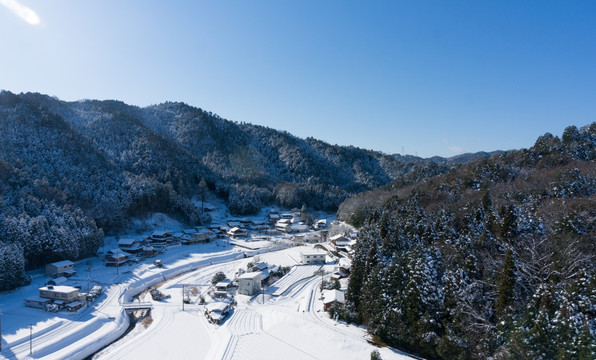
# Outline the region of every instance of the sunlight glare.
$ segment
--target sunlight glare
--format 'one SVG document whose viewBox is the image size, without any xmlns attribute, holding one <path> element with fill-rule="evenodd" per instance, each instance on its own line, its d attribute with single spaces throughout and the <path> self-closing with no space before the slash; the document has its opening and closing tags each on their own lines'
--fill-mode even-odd
<svg viewBox="0 0 596 360">
<path fill-rule="evenodd" d="M 8 8 L 8 9 L 31 25 L 39 25 L 41 21 L 38 15 L 31 9 L 21 4 L 16 0 L 0 0 L 0 4 Z"/>
</svg>

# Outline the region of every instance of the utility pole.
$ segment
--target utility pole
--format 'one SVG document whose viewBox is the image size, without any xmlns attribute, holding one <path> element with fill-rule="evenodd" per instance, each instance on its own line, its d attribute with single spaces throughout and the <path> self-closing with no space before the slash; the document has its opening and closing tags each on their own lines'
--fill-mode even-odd
<svg viewBox="0 0 596 360">
<path fill-rule="evenodd" d="M 32 355 L 32 324 L 30 324 L 30 355 Z"/>
<path fill-rule="evenodd" d="M 182 288 L 182 311 L 184 311 L 185 294 L 185 286 L 183 283 Z"/>
<path fill-rule="evenodd" d="M 117 248 L 116 253 L 116 260 L 117 276 L 119 273 L 119 263 L 120 265 L 119 258 L 119 248 Z"/>
</svg>

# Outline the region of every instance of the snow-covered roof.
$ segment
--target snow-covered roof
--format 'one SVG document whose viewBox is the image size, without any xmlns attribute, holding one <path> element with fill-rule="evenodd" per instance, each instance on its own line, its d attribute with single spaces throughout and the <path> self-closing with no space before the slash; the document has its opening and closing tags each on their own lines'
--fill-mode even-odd
<svg viewBox="0 0 596 360">
<path fill-rule="evenodd" d="M 124 238 L 126 239 L 121 239 L 118 241 L 118 245 L 121 246 L 131 246 L 136 243 L 136 240 L 131 238 Z"/>
<path fill-rule="evenodd" d="M 117 248 L 113 249 L 111 249 L 106 252 L 107 255 L 123 256 L 131 256 L 131 254 L 121 249 Z"/>
<path fill-rule="evenodd" d="M 213 302 L 206 305 L 207 310 L 210 312 L 218 312 L 220 313 L 226 310 L 229 306 L 229 304 L 224 302 Z"/>
<path fill-rule="evenodd" d="M 343 234 L 338 234 L 333 236 L 329 239 L 332 241 L 336 241 L 339 240 L 343 238 L 343 239 L 347 240 Z"/>
<path fill-rule="evenodd" d="M 51 285 L 49 286 L 45 286 L 38 289 L 41 291 L 52 291 L 62 293 L 68 293 L 80 290 L 76 288 L 71 286 L 63 285 L 57 285 L 53 286 Z"/>
<path fill-rule="evenodd" d="M 350 260 L 346 258 L 340 258 L 338 263 L 339 267 L 345 268 L 346 269 L 350 269 L 351 265 L 351 260 Z"/>
<path fill-rule="evenodd" d="M 268 264 L 266 262 L 262 262 L 260 263 L 259 263 L 255 265 L 259 270 L 263 270 L 267 268 L 268 268 Z"/>
<path fill-rule="evenodd" d="M 348 240 L 337 240 L 335 243 L 336 246 L 341 246 L 346 247 L 344 246 L 349 246 L 353 245 L 353 242 Z"/>
<path fill-rule="evenodd" d="M 261 272 L 261 279 L 263 280 L 267 279 L 270 275 L 270 273 L 269 269 L 263 269 Z"/>
<path fill-rule="evenodd" d="M 168 231 L 164 230 L 157 230 L 152 233 L 153 236 L 164 236 L 169 233 Z"/>
<path fill-rule="evenodd" d="M 246 231 L 238 227 L 235 227 L 231 229 L 228 231 L 231 233 L 243 232 L 247 232 Z"/>
<path fill-rule="evenodd" d="M 261 272 L 259 271 L 255 272 L 251 272 L 245 273 L 239 276 L 238 279 L 253 279 L 260 278 L 261 276 Z"/>
<path fill-rule="evenodd" d="M 309 229 L 309 226 L 304 224 L 293 224 L 292 227 L 292 229 L 297 230 L 304 231 Z"/>
<path fill-rule="evenodd" d="M 62 267 L 71 265 L 75 265 L 74 264 L 72 261 L 66 260 L 62 260 L 64 261 L 55 262 L 48 265 L 52 265 L 56 267 Z"/>
<path fill-rule="evenodd" d="M 345 293 L 339 290 L 333 289 L 331 290 L 323 290 L 322 294 L 324 299 L 323 301 L 325 305 L 326 304 L 327 304 L 335 301 L 339 303 L 345 303 Z"/>
<path fill-rule="evenodd" d="M 211 230 L 204 228 L 200 228 L 202 229 L 196 229 L 196 234 L 210 234 L 211 232 Z"/>
<path fill-rule="evenodd" d="M 215 284 L 215 286 L 216 288 L 227 287 L 231 284 L 231 280 L 229 279 L 225 279 Z"/>
</svg>

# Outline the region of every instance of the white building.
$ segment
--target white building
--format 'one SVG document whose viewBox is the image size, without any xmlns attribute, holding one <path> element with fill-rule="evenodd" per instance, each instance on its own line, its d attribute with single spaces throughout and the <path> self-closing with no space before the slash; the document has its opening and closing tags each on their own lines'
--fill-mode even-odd
<svg viewBox="0 0 596 360">
<path fill-rule="evenodd" d="M 238 286 L 238 290 L 237 290 L 239 294 L 248 295 L 253 295 L 259 292 L 261 288 L 261 274 L 260 270 L 255 272 L 251 272 L 240 275 L 237 280 Z"/>
<path fill-rule="evenodd" d="M 69 286 L 64 285 L 60 285 L 56 286 L 49 285 L 44 287 L 39 288 L 39 296 L 42 298 L 61 300 L 68 302 L 78 300 L 79 294 L 79 289 Z"/>
<path fill-rule="evenodd" d="M 311 250 L 309 251 L 305 251 L 301 253 L 301 256 L 302 264 L 308 265 L 313 264 L 324 264 L 326 261 L 326 253 L 319 251 L 315 250 Z"/>
<path fill-rule="evenodd" d="M 74 263 L 68 260 L 63 261 L 57 262 L 46 265 L 45 270 L 46 276 L 52 277 L 67 276 L 72 276 L 77 272 L 74 268 Z"/>
</svg>

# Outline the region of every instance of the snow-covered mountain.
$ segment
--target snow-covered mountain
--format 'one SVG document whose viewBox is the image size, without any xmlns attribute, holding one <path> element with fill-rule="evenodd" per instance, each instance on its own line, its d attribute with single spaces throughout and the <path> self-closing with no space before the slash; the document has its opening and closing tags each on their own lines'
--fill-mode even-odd
<svg viewBox="0 0 596 360">
<path fill-rule="evenodd" d="M 165 212 L 188 224 L 197 225 L 207 221 L 191 202 L 190 198 L 207 190 L 226 200 L 232 214 L 256 213 L 263 205 L 274 203 L 287 208 L 306 206 L 312 209 L 334 210 L 348 196 L 386 184 L 411 171 L 414 165 L 375 151 L 331 145 L 313 138 L 302 139 L 285 132 L 259 126 L 228 121 L 210 112 L 181 103 L 167 103 L 141 108 L 116 101 L 87 101 L 67 102 L 36 93 L 18 94 L 2 91 L 0 98 L 0 245 L 6 259 L 16 259 L 1 266 L 20 269 L 24 266 L 32 268 L 63 258 L 77 259 L 94 253 L 104 233 L 114 233 L 128 225 L 131 218 L 153 212 Z M 10 287 L 23 281 L 20 276 L 7 276 L 0 287 Z"/>
</svg>

